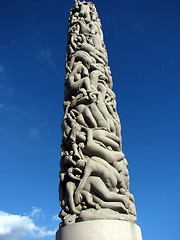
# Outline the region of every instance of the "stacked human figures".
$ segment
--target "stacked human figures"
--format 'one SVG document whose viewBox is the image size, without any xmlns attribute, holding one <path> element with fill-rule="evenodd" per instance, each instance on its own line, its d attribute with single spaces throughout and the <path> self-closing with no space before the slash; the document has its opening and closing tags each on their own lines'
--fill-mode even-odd
<svg viewBox="0 0 180 240">
<path fill-rule="evenodd" d="M 90 2 L 85 2 L 75 1 L 74 7 L 70 13 L 68 32 L 68 37 L 66 61 L 66 69 L 64 99 L 64 115 L 62 123 L 62 141 L 60 181 L 59 189 L 60 193 L 60 202 L 62 209 L 60 216 L 62 220 L 61 227 L 92 220 L 121 220 L 136 223 L 136 214 L 133 195 L 129 191 L 129 177 L 127 167 L 127 161 L 122 151 L 122 144 L 120 132 L 120 121 L 116 109 L 116 104 L 115 95 L 112 90 L 112 79 L 105 45 L 103 39 L 103 34 L 100 21 L 95 6 Z"/>
</svg>

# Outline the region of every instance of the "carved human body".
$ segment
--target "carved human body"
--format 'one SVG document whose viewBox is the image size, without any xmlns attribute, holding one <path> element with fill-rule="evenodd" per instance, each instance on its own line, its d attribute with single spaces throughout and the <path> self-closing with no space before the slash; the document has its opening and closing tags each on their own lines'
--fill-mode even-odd
<svg viewBox="0 0 180 240">
<path fill-rule="evenodd" d="M 60 200 L 62 208 L 61 216 L 62 220 L 62 225 L 66 225 L 81 221 L 86 221 L 96 219 L 111 219 L 126 220 L 136 222 L 136 214 L 133 195 L 129 191 L 129 176 L 127 168 L 127 161 L 122 150 L 122 141 L 120 131 L 121 130 L 120 121 L 116 109 L 116 104 L 115 95 L 112 89 L 112 79 L 110 69 L 108 65 L 108 59 L 103 37 L 100 21 L 94 5 L 90 3 L 75 1 L 75 7 L 71 11 L 69 21 L 66 65 L 64 115 L 62 125 L 62 153 L 60 179 L 61 177 L 60 190 Z"/>
</svg>

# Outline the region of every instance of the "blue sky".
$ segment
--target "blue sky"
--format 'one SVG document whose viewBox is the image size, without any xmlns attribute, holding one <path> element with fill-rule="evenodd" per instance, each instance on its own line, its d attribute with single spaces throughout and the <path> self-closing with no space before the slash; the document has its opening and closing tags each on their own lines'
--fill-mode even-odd
<svg viewBox="0 0 180 240">
<path fill-rule="evenodd" d="M 60 210 L 58 202 L 58 179 L 61 132 L 60 128 L 62 115 L 63 90 L 67 25 L 69 11 L 73 6 L 73 1 L 51 0 L 1 0 L 0 5 L 0 187 L 1 191 L 0 204 L 0 240 L 28 240 L 32 239 L 51 240 L 55 239 L 54 233 L 59 223 L 56 216 Z M 167 1 L 153 0 L 122 1 L 118 0 L 111 1 L 94 0 L 97 9 L 102 23 L 114 85 L 113 89 L 117 96 L 118 110 L 122 125 L 123 149 L 129 164 L 131 183 L 131 192 L 135 195 L 138 217 L 138 224 L 142 228 L 143 240 L 180 240 L 179 222 L 180 202 L 179 180 L 180 160 L 180 149 L 179 145 L 180 135 L 179 123 L 180 119 L 179 103 L 180 79 L 180 33 L 179 29 L 180 15 L 180 3 L 176 0 Z"/>
</svg>

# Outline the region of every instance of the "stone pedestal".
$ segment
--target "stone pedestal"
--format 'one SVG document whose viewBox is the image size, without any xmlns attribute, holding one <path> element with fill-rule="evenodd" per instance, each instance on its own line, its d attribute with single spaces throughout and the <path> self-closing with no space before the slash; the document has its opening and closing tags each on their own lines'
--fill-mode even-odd
<svg viewBox="0 0 180 240">
<path fill-rule="evenodd" d="M 56 236 L 56 240 L 142 240 L 141 231 L 140 227 L 137 225 L 133 223 L 125 221 L 113 220 L 92 220 L 94 221 L 89 221 L 81 222 L 73 224 L 60 228 L 57 233 Z"/>
</svg>

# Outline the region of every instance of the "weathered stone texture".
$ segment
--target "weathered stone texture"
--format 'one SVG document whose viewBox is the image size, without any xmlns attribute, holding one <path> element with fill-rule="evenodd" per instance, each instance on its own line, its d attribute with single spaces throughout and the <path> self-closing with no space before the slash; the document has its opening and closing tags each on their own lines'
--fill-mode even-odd
<svg viewBox="0 0 180 240">
<path fill-rule="evenodd" d="M 136 213 L 133 196 L 129 191 L 129 176 L 127 168 L 127 161 L 122 151 L 122 144 L 120 130 L 120 121 L 116 109 L 116 101 L 114 92 L 112 90 L 112 79 L 105 45 L 103 39 L 103 34 L 100 21 L 95 6 L 90 2 L 85 2 L 75 1 L 75 5 L 70 14 L 68 30 L 68 37 L 66 63 L 65 90 L 64 95 L 64 115 L 62 125 L 62 145 L 61 160 L 60 183 L 59 187 L 60 195 L 60 201 L 62 209 L 60 216 L 62 220 L 62 226 L 66 226 L 73 223 L 94 220 L 123 220 L 134 223 L 136 222 Z"/>
</svg>

